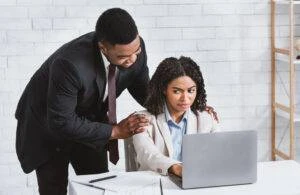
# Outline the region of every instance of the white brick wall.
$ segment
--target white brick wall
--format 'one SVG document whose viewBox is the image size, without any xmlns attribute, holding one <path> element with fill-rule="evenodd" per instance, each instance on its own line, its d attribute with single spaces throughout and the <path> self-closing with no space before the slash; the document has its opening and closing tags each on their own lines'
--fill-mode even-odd
<svg viewBox="0 0 300 195">
<path fill-rule="evenodd" d="M 258 131 L 259 137 L 258 148 L 259 160 L 268 160 L 270 156 L 270 9 L 269 0 L 123 0 L 114 0 L 108 1 L 98 0 L 0 0 L 0 194 L 37 194 L 35 173 L 25 175 L 21 169 L 15 153 L 15 136 L 16 122 L 14 118 L 14 113 L 17 102 L 26 84 L 32 75 L 45 59 L 62 44 L 80 35 L 93 30 L 99 14 L 108 8 L 115 7 L 121 7 L 127 9 L 133 16 L 146 43 L 150 73 L 152 74 L 160 61 L 166 57 L 185 55 L 190 56 L 199 63 L 205 79 L 209 105 L 213 106 L 218 112 L 223 130 L 239 130 L 254 129 Z M 118 119 L 122 118 L 134 111 L 143 109 L 125 92 L 118 101 Z M 282 39 L 280 43 L 285 43 L 288 30 L 287 12 L 281 7 L 279 21 L 280 26 L 276 31 Z M 124 170 L 124 155 L 121 151 L 122 159 L 116 167 L 111 165 L 112 169 Z M 300 24 L 296 29 L 296 34 L 300 35 Z M 279 125 L 286 126 L 283 120 Z M 129 107 L 124 107 L 124 105 L 134 104 Z M 296 13 L 300 13 L 299 7 Z M 299 141 L 300 135 L 297 135 Z"/>
</svg>

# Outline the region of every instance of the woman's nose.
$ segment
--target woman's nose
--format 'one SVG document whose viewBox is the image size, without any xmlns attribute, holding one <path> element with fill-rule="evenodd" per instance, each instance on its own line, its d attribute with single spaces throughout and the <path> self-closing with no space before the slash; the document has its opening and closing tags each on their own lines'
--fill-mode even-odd
<svg viewBox="0 0 300 195">
<path fill-rule="evenodd" d="M 185 92 L 183 94 L 182 92 L 181 99 L 183 101 L 184 101 L 188 99 L 189 97 L 189 93 Z"/>
</svg>

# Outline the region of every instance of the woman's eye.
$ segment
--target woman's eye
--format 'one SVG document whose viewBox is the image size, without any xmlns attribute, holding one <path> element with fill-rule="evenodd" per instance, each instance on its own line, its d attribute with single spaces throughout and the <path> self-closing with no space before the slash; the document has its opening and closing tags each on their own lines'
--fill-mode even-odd
<svg viewBox="0 0 300 195">
<path fill-rule="evenodd" d="M 189 93 L 193 93 L 197 90 L 195 89 L 189 89 L 188 91 Z"/>
<path fill-rule="evenodd" d="M 178 90 L 174 90 L 173 93 L 175 94 L 179 94 L 181 92 Z"/>
</svg>

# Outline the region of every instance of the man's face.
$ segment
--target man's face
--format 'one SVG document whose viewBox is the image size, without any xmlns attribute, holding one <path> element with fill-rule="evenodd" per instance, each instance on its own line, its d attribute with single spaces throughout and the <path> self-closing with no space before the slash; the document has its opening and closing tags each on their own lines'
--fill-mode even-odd
<svg viewBox="0 0 300 195">
<path fill-rule="evenodd" d="M 138 35 L 131 43 L 127 44 L 118 44 L 112 45 L 109 43 L 104 41 L 98 43 L 99 47 L 102 52 L 106 57 L 110 63 L 120 66 L 124 68 L 129 68 L 137 59 L 138 54 L 140 54 L 141 50 L 140 42 L 140 38 Z"/>
</svg>

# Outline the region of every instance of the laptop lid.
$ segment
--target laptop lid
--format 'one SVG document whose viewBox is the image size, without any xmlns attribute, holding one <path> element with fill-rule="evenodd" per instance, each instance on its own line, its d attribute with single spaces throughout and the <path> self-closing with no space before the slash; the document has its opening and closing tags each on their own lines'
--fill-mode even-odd
<svg viewBox="0 0 300 195">
<path fill-rule="evenodd" d="M 190 188 L 207 187 L 253 183 L 257 180 L 257 131 L 235 131 L 233 132 L 222 132 L 185 135 L 183 138 L 182 158 L 183 164 L 182 188 Z"/>
</svg>

